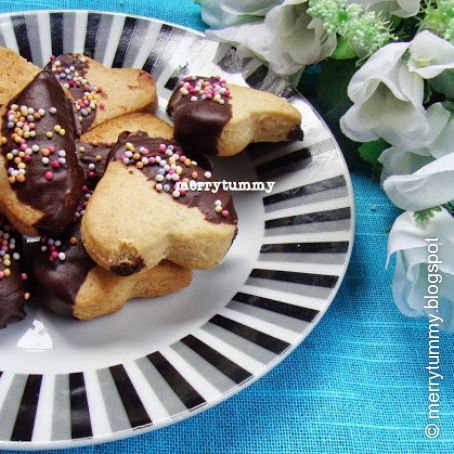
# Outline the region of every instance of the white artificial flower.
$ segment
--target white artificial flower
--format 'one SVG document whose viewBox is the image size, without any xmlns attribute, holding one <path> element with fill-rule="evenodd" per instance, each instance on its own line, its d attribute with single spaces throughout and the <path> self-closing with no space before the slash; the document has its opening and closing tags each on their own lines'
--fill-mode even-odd
<svg viewBox="0 0 454 454">
<path fill-rule="evenodd" d="M 393 278 L 392 290 L 395 303 L 404 315 L 416 317 L 428 313 L 443 318 L 442 328 L 449 331 L 454 331 L 454 260 L 454 218 L 443 208 L 440 212 L 436 212 L 427 224 L 423 226 L 416 223 L 413 212 L 405 212 L 397 218 L 391 230 L 388 243 L 388 259 L 396 253 L 396 266 Z M 432 298 L 425 298 L 426 295 L 430 296 L 428 288 L 431 284 L 436 285 L 429 290 L 434 294 Z M 435 244 L 429 248 L 429 244 Z M 435 241 L 425 241 L 430 239 Z"/>
<path fill-rule="evenodd" d="M 415 16 L 419 12 L 421 0 L 352 0 L 349 2 L 360 4 L 365 9 L 379 13 L 385 18 L 389 18 L 393 15 L 404 18 Z"/>
<path fill-rule="evenodd" d="M 341 119 L 341 126 L 343 133 L 355 141 L 367 142 L 381 137 L 395 147 L 407 150 L 421 148 L 421 144 L 427 142 L 433 133 L 428 116 L 423 106 L 424 80 L 438 77 L 454 68 L 454 45 L 428 31 L 424 30 L 416 35 L 410 43 L 392 43 L 385 46 L 372 55 L 353 77 L 348 88 L 348 94 L 354 104 Z"/>
<path fill-rule="evenodd" d="M 282 0 L 196 0 L 202 7 L 202 20 L 213 28 L 221 28 L 251 21 L 263 19 L 267 12 L 272 8 L 282 2 Z"/>
<path fill-rule="evenodd" d="M 454 116 L 448 110 L 444 108 L 442 103 L 435 103 L 427 109 L 428 132 L 424 138 L 420 138 L 416 137 L 416 140 L 408 140 L 407 148 L 396 147 L 394 146 L 383 151 L 378 160 L 383 166 L 381 178 L 383 182 L 388 177 L 392 175 L 399 175 L 412 174 L 435 159 L 450 153 L 453 151 L 454 137 Z"/>
<path fill-rule="evenodd" d="M 407 63 L 409 69 L 424 79 L 431 79 L 439 75 L 446 70 L 454 69 L 454 45 L 446 40 L 439 37 L 428 30 L 424 30 L 417 34 L 414 38 L 409 47 L 409 51 L 410 57 Z"/>
<path fill-rule="evenodd" d="M 242 49 L 247 48 L 260 58 L 268 62 L 273 71 L 282 76 L 290 76 L 303 70 L 305 66 L 322 60 L 330 55 L 336 48 L 336 35 L 327 35 L 320 20 L 311 18 L 307 13 L 308 5 L 308 0 L 286 0 L 269 11 L 263 23 L 250 23 L 213 31 L 208 31 L 207 35 L 211 38 L 236 44 Z"/>
<path fill-rule="evenodd" d="M 440 205 L 454 200 L 454 151 L 431 162 L 412 174 L 406 175 L 392 175 L 383 182 L 383 188 L 390 199 L 396 206 L 405 210 L 417 211 Z"/>
<path fill-rule="evenodd" d="M 430 156 L 418 154 L 408 150 L 404 150 L 398 147 L 391 147 L 384 150 L 381 154 L 378 160 L 383 166 L 380 177 L 382 184 L 389 177 L 395 175 L 404 175 L 411 174 L 417 171 L 434 160 L 434 158 Z"/>
<path fill-rule="evenodd" d="M 366 142 L 382 138 L 392 145 L 405 147 L 408 140 L 414 140 L 415 134 L 422 137 L 427 131 L 427 124 L 426 115 L 423 105 L 424 88 L 423 79 L 417 74 L 409 70 L 402 57 L 408 49 L 410 43 L 392 43 L 385 46 L 374 53 L 352 78 L 348 87 L 348 94 L 354 104 L 341 119 L 340 124 L 344 134 L 354 140 L 360 142 Z"/>
</svg>

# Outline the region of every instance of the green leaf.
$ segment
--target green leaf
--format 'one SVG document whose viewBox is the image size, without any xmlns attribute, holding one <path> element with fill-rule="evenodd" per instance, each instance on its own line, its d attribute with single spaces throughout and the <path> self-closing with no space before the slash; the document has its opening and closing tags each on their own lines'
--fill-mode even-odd
<svg viewBox="0 0 454 454">
<path fill-rule="evenodd" d="M 443 108 L 452 114 L 454 114 L 454 103 L 452 102 L 444 101 L 440 104 L 442 104 Z"/>
<path fill-rule="evenodd" d="M 454 200 L 443 205 L 444 208 L 452 215 L 454 215 Z"/>
<path fill-rule="evenodd" d="M 423 103 L 426 104 L 429 102 L 433 94 L 432 88 L 428 81 L 424 81 L 424 99 Z"/>
<path fill-rule="evenodd" d="M 454 70 L 446 70 L 434 78 L 429 81 L 431 87 L 434 91 L 443 95 L 449 99 L 454 100 Z"/>
<path fill-rule="evenodd" d="M 342 134 L 339 124 L 339 120 L 350 107 L 352 103 L 348 97 L 347 92 L 347 88 L 350 81 L 357 69 L 357 59 L 345 60 L 335 60 L 330 58 L 317 65 L 318 71 L 316 83 L 315 98 L 309 98 L 313 105 L 321 114 L 336 138 L 344 155 L 350 170 L 364 170 L 367 164 L 358 157 L 358 143 L 352 141 Z M 307 86 L 303 75 L 303 80 L 301 85 Z M 303 86 L 303 93 L 306 93 Z"/>
<path fill-rule="evenodd" d="M 348 60 L 356 57 L 356 53 L 352 47 L 349 41 L 342 37 L 338 38 L 337 46 L 333 53 L 331 57 L 336 60 Z"/>
<path fill-rule="evenodd" d="M 325 113 L 331 110 L 342 111 L 346 111 L 351 104 L 347 94 L 347 87 L 354 74 L 357 70 L 356 59 L 344 60 L 335 60 L 330 58 L 320 64 L 320 71 L 317 88 L 317 98 L 320 106 Z"/>
<path fill-rule="evenodd" d="M 417 223 L 421 225 L 421 226 L 425 226 L 435 214 L 436 213 L 442 211 L 442 206 L 438 206 L 434 207 L 414 212 L 414 217 Z"/>
<path fill-rule="evenodd" d="M 397 28 L 402 22 L 402 18 L 398 16 L 392 15 L 390 19 L 390 26 L 393 30 Z"/>
<path fill-rule="evenodd" d="M 385 149 L 389 147 L 388 143 L 382 139 L 379 139 L 374 141 L 368 142 L 361 145 L 358 150 L 361 157 L 366 161 L 375 166 L 379 164 L 378 159 L 381 154 Z"/>
</svg>

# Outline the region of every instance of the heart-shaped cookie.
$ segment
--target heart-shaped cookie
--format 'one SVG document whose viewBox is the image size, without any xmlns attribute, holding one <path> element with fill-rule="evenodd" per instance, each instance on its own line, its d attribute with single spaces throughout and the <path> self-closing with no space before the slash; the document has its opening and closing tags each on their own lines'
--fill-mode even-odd
<svg viewBox="0 0 454 454">
<path fill-rule="evenodd" d="M 173 129 L 171 125 L 155 115 L 148 113 L 132 113 L 107 121 L 83 134 L 80 140 L 84 143 L 115 143 L 122 132 L 127 131 L 133 132 L 140 131 L 146 132 L 152 137 L 157 137 L 170 140 L 173 136 Z"/>
<path fill-rule="evenodd" d="M 52 72 L 65 90 L 70 93 L 77 111 L 83 132 L 95 127 L 106 121 L 129 113 L 145 111 L 154 112 L 157 103 L 156 86 L 154 79 L 149 74 L 142 70 L 133 68 L 109 68 L 94 60 L 81 54 L 73 53 L 68 53 L 52 58 L 46 68 Z"/>
<path fill-rule="evenodd" d="M 145 132 L 129 133 L 125 132 L 119 138 L 118 142 L 112 149 L 106 171 L 91 197 L 82 221 L 82 238 L 88 253 L 100 266 L 115 273 L 127 275 L 140 271 L 143 267 L 152 268 L 165 259 L 187 268 L 206 269 L 216 266 L 227 253 L 235 235 L 237 219 L 231 195 L 222 189 L 217 192 L 191 189 L 198 183 L 215 182 L 211 171 L 198 166 L 196 162 L 184 155 L 182 148 L 177 143 L 167 140 L 150 138 Z M 185 182 L 188 191 L 181 187 Z"/>
<path fill-rule="evenodd" d="M 75 151 L 75 142 L 80 133 L 79 126 L 72 104 L 50 70 L 43 70 L 18 94 L 3 108 L 1 120 L 0 189 L 0 209 L 23 235 L 34 236 L 39 234 L 58 235 L 71 225 L 74 220 L 74 213 L 81 196 L 83 177 Z"/>
<path fill-rule="evenodd" d="M 39 250 L 35 255 L 33 264 L 35 280 L 37 284 L 39 300 L 56 314 L 81 320 L 88 320 L 119 311 L 130 299 L 138 297 L 153 297 L 165 295 L 179 290 L 189 285 L 192 278 L 192 271 L 167 261 L 163 261 L 155 267 L 130 276 L 118 276 L 98 266 L 87 254 L 80 237 L 80 220 L 63 236 L 58 239 L 42 238 Z"/>
<path fill-rule="evenodd" d="M 210 77 L 188 76 L 181 81 L 172 94 L 167 107 L 167 112 L 174 120 L 175 139 L 180 142 L 184 149 L 198 155 L 204 154 L 208 155 L 231 156 L 243 151 L 251 142 L 277 142 L 291 140 L 302 140 L 301 115 L 297 109 L 284 99 L 270 93 L 228 83 L 219 77 Z"/>
</svg>

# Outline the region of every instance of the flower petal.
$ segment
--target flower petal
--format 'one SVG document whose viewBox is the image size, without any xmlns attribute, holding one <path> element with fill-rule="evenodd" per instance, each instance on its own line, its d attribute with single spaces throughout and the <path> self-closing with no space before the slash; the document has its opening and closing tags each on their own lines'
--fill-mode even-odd
<svg viewBox="0 0 454 454">
<path fill-rule="evenodd" d="M 437 158 L 443 156 L 447 154 L 453 150 L 454 142 L 454 116 L 444 109 L 443 110 L 447 113 L 448 121 L 444 122 L 441 118 L 439 121 L 438 126 L 445 126 L 441 130 L 436 139 L 432 143 L 430 147 L 431 152 L 433 156 Z"/>
<path fill-rule="evenodd" d="M 391 230 L 388 243 L 388 261 L 392 254 L 397 253 L 395 270 L 392 289 L 395 303 L 403 314 L 410 316 L 420 316 L 428 312 L 427 301 L 428 285 L 435 282 L 438 288 L 438 315 L 443 318 L 442 329 L 454 331 L 454 304 L 452 300 L 454 293 L 454 262 L 452 258 L 454 254 L 454 219 L 444 208 L 440 212 L 435 213 L 430 222 L 423 227 L 416 223 L 413 212 L 405 212 L 397 218 Z M 437 265 L 429 269 L 428 262 Z M 429 244 L 433 244 L 432 249 L 428 249 Z"/>
<path fill-rule="evenodd" d="M 409 47 L 410 53 L 410 58 L 407 64 L 411 71 L 426 79 L 434 78 L 446 70 L 454 68 L 454 45 L 436 35 L 430 31 L 424 30 L 416 35 Z"/>
<path fill-rule="evenodd" d="M 411 17 L 417 15 L 420 9 L 421 0 L 397 0 L 397 4 L 399 8 L 394 10 L 393 13 L 394 15 L 399 17 L 406 18 Z"/>
<path fill-rule="evenodd" d="M 425 209 L 449 202 L 454 199 L 454 185 L 452 184 L 454 177 L 454 152 L 442 157 L 441 157 L 430 163 L 411 175 L 399 175 L 391 176 L 384 181 L 383 187 L 390 200 L 397 206 L 403 209 L 415 211 Z"/>
<path fill-rule="evenodd" d="M 207 36 L 222 41 L 231 42 L 249 49 L 259 58 L 266 61 L 274 72 L 282 76 L 290 76 L 301 71 L 305 66 L 319 61 L 333 52 L 336 46 L 336 35 L 329 36 L 327 40 L 320 21 L 314 21 L 307 13 L 308 4 L 307 0 L 287 0 L 269 11 L 263 23 L 253 23 L 207 32 Z"/>
<path fill-rule="evenodd" d="M 397 83 L 396 77 L 390 77 L 398 64 L 400 59 L 408 48 L 409 43 L 391 43 L 380 49 L 371 56 L 368 60 L 355 74 L 351 80 L 348 89 L 348 95 L 353 102 L 357 103 L 364 102 L 371 97 L 381 81 L 398 97 L 400 97 L 404 100 L 408 100 L 401 93 Z"/>
<path fill-rule="evenodd" d="M 420 0 L 350 0 L 350 3 L 357 3 L 361 5 L 369 11 L 374 11 L 380 14 L 382 17 L 389 18 L 393 15 L 404 18 L 414 16 L 418 13 L 420 6 Z"/>
<path fill-rule="evenodd" d="M 370 98 L 366 102 L 354 104 L 340 120 L 341 129 L 344 134 L 353 140 L 362 142 L 367 141 L 374 140 L 381 137 L 391 144 L 396 146 L 405 147 L 408 141 L 425 134 L 427 129 L 427 121 L 426 114 L 422 105 L 402 101 L 394 97 L 385 85 L 380 85 Z M 418 146 L 419 142 L 414 145 Z"/>
<path fill-rule="evenodd" d="M 221 28 L 255 20 L 262 20 L 268 11 L 273 7 L 280 3 L 279 0 L 196 0 L 202 7 L 202 20 L 213 28 Z"/>
<path fill-rule="evenodd" d="M 413 298 L 409 295 L 414 295 L 414 288 L 420 279 L 420 268 L 419 261 L 416 259 L 409 262 L 406 259 L 406 255 L 398 252 L 396 260 L 396 265 L 393 277 L 392 286 L 392 291 L 394 302 L 400 311 L 405 315 L 411 317 L 416 317 L 424 315 L 424 310 L 418 298 Z"/>
<path fill-rule="evenodd" d="M 378 159 L 378 160 L 383 166 L 381 177 L 382 182 L 392 175 L 404 175 L 411 174 L 433 161 L 433 157 L 429 156 L 423 156 L 410 151 L 404 151 L 396 147 L 390 147 L 382 152 Z"/>
<path fill-rule="evenodd" d="M 378 124 L 378 118 L 365 112 L 362 105 L 357 105 L 355 104 L 340 118 L 340 126 L 343 134 L 350 138 L 352 140 L 359 142 L 369 142 L 378 139 L 379 137 L 375 130 Z"/>
</svg>

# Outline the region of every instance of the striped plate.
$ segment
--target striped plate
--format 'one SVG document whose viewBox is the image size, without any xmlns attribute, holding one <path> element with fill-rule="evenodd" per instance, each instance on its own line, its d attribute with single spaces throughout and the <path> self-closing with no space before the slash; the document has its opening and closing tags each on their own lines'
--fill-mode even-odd
<svg viewBox="0 0 454 454">
<path fill-rule="evenodd" d="M 0 44 L 15 50 L 38 65 L 43 65 L 50 55 L 71 51 L 84 52 L 107 65 L 144 68 L 156 78 L 160 100 L 160 113 L 164 118 L 166 101 L 180 76 L 187 74 L 221 74 L 230 81 L 274 92 L 289 99 L 303 114 L 303 128 L 306 134 L 304 143 L 255 145 L 239 156 L 214 163 L 220 177 L 233 181 L 276 181 L 272 193 L 238 192 L 234 194 L 240 221 L 238 237 L 224 262 L 215 270 L 196 273 L 190 288 L 169 297 L 131 302 L 121 313 L 86 323 L 60 319 L 38 308 L 30 308 L 27 319 L 0 332 L 0 449 L 56 448 L 113 440 L 168 425 L 210 407 L 237 392 L 270 370 L 304 339 L 324 314 L 337 291 L 349 261 L 353 235 L 353 204 L 350 178 L 340 151 L 330 132 L 305 99 L 260 63 L 250 58 L 242 60 L 233 48 L 215 43 L 190 30 L 148 19 L 117 14 L 81 11 L 45 12 L 0 15 Z"/>
</svg>

